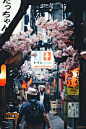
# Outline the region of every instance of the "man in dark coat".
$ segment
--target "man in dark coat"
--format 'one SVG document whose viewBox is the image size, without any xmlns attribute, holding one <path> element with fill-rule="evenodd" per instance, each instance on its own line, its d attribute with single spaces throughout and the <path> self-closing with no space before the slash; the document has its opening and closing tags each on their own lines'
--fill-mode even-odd
<svg viewBox="0 0 86 129">
<path fill-rule="evenodd" d="M 37 93 L 37 100 L 39 100 L 44 106 L 47 114 L 48 112 L 49 114 L 50 106 L 49 95 L 44 92 L 45 90 L 45 86 L 44 85 L 40 85 L 39 90 L 40 88 L 40 92 Z"/>
</svg>

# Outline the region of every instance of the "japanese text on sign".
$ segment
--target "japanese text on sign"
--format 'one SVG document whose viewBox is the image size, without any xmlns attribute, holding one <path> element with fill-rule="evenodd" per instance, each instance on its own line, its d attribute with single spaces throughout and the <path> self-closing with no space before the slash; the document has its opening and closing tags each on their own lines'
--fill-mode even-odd
<svg viewBox="0 0 86 129">
<path fill-rule="evenodd" d="M 78 82 L 79 78 L 79 68 L 76 68 L 72 70 L 68 73 L 66 71 L 65 77 L 65 81 L 67 86 L 72 87 L 76 86 Z M 66 69 L 67 71 L 67 66 Z"/>
<path fill-rule="evenodd" d="M 51 51 L 34 51 L 30 54 L 33 54 L 35 52 L 37 56 L 33 57 L 32 55 L 31 60 L 31 64 L 32 68 L 51 68 L 49 69 L 53 68 L 54 63 L 53 52 Z"/>
<path fill-rule="evenodd" d="M 4 25 L 1 30 L 2 31 L 4 31 L 7 27 L 7 26 L 10 22 L 10 11 L 9 11 L 11 8 L 11 0 L 3 0 L 4 8 L 5 6 L 5 10 L 6 11 L 2 12 L 2 16 L 4 17 Z"/>
<path fill-rule="evenodd" d="M 67 113 L 68 111 L 67 115 L 68 117 L 73 118 L 78 118 L 79 116 L 79 103 L 77 102 L 68 102 L 67 107 Z"/>
<path fill-rule="evenodd" d="M 77 85 L 73 87 L 68 87 L 67 85 L 67 95 L 79 95 L 79 80 Z"/>
<path fill-rule="evenodd" d="M 0 35 L 3 34 L 10 24 L 13 19 L 17 13 L 19 9 L 21 2 L 20 0 L 0 0 Z M 21 21 L 20 21 L 13 32 L 13 34 L 15 34 L 19 32 L 20 32 L 21 28 Z M 15 5 L 17 6 L 14 6 Z"/>
</svg>

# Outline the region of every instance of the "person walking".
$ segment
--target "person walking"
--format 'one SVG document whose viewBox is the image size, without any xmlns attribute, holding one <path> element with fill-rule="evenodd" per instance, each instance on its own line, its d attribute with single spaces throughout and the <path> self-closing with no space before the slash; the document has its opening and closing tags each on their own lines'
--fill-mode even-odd
<svg viewBox="0 0 86 129">
<path fill-rule="evenodd" d="M 37 100 L 39 100 L 44 106 L 47 114 L 48 112 L 49 114 L 50 106 L 49 95 L 45 93 L 45 86 L 44 85 L 40 85 L 39 89 L 41 90 L 37 93 Z"/>
<path fill-rule="evenodd" d="M 43 104 L 36 100 L 36 98 L 37 94 L 36 89 L 32 88 L 28 88 L 27 95 L 27 97 L 28 101 L 22 104 L 22 106 L 20 110 L 19 116 L 17 124 L 17 129 L 20 129 L 19 125 L 22 119 L 23 115 L 25 115 L 25 119 L 26 123 L 24 129 L 43 129 L 43 125 L 44 121 L 45 121 L 48 127 L 48 129 L 51 129 L 51 127 L 48 119 L 46 113 L 45 109 Z"/>
</svg>

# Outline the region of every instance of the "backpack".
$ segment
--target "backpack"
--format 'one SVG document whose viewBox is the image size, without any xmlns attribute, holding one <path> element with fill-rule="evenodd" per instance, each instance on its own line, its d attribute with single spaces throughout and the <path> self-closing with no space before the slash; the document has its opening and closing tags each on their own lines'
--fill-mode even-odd
<svg viewBox="0 0 86 129">
<path fill-rule="evenodd" d="M 44 123 L 44 118 L 42 110 L 39 103 L 37 103 L 36 99 L 34 102 L 29 100 L 30 104 L 30 106 L 29 104 L 26 110 L 25 119 L 28 124 L 35 125 L 39 124 Z"/>
</svg>

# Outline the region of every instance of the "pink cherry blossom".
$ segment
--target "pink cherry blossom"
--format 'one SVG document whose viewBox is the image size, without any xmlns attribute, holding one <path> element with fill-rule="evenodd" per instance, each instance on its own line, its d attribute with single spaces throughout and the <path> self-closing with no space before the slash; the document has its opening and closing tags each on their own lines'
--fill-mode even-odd
<svg viewBox="0 0 86 129">
<path fill-rule="evenodd" d="M 42 27 L 40 28 L 44 29 L 45 33 L 43 36 L 43 34 L 44 33 L 40 32 L 36 35 L 36 34 L 31 35 L 31 34 L 33 30 L 34 29 L 28 28 L 28 31 L 25 32 L 21 31 L 17 34 L 12 36 L 13 37 L 10 37 L 9 41 L 6 41 L 4 45 L 1 47 L 4 49 L 10 50 L 8 51 L 11 52 L 12 55 L 14 55 L 18 52 L 23 52 L 24 54 L 28 54 L 27 53 L 32 51 L 31 46 L 35 47 L 36 44 L 35 43 L 41 40 L 44 40 L 44 36 L 48 39 L 53 39 L 53 43 L 56 45 L 58 45 L 58 50 L 54 52 L 54 56 L 58 58 L 61 58 L 65 56 L 69 56 L 68 57 L 65 63 L 65 66 L 68 66 L 68 71 L 76 67 L 79 67 L 79 54 L 77 50 L 74 50 L 73 46 L 71 46 L 67 47 L 66 42 L 68 42 L 70 36 L 72 36 L 73 32 L 72 28 L 71 31 L 68 26 L 69 25 L 73 22 L 70 21 L 65 19 L 64 20 L 59 22 L 58 20 L 51 20 L 47 22 L 44 17 L 40 17 L 36 22 L 35 24 L 39 27 Z M 42 73 L 40 78 L 41 80 L 41 77 L 46 77 L 44 78 L 48 79 L 47 75 Z M 27 69 L 23 69 L 23 74 L 26 70 Z M 35 76 L 35 72 L 33 70 L 33 72 Z M 64 70 L 63 73 L 65 73 Z M 37 77 L 38 79 L 38 74 Z M 21 68 L 23 68 L 22 66 Z"/>
<path fill-rule="evenodd" d="M 54 56 L 57 57 L 61 58 L 62 56 L 62 50 L 58 50 L 54 52 Z"/>
<path fill-rule="evenodd" d="M 19 71 L 19 73 L 20 73 L 25 76 L 28 75 L 29 78 L 30 75 L 36 77 L 36 79 L 40 80 L 45 79 L 47 82 L 49 78 L 49 75 L 48 70 L 43 69 L 41 72 L 41 69 L 32 69 L 31 66 L 31 61 L 29 61 L 25 60 L 24 64 L 22 65 Z"/>
</svg>

